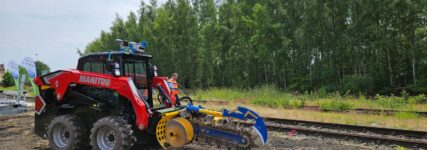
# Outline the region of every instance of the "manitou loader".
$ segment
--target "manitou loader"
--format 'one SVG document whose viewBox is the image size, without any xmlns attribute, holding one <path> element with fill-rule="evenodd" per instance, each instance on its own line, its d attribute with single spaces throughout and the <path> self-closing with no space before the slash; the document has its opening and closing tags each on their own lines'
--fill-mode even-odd
<svg viewBox="0 0 427 150">
<path fill-rule="evenodd" d="M 157 76 L 156 67 L 148 62 L 153 57 L 144 52 L 145 44 L 118 40 L 120 47 L 119 51 L 93 53 L 82 57 L 78 61 L 77 69 L 60 70 L 41 76 L 36 77 L 34 81 L 39 88 L 40 95 L 35 96 L 35 132 L 40 136 L 48 139 L 51 149 L 84 149 L 107 150 L 136 149 L 140 146 L 144 147 L 158 145 L 158 148 L 180 148 L 194 141 L 208 143 L 229 149 L 247 149 L 267 143 L 267 130 L 262 119 L 256 112 L 244 107 L 240 107 L 230 110 L 213 111 L 199 106 L 194 106 L 190 97 L 177 98 L 171 94 L 171 90 L 167 82 L 167 77 Z"/>
</svg>

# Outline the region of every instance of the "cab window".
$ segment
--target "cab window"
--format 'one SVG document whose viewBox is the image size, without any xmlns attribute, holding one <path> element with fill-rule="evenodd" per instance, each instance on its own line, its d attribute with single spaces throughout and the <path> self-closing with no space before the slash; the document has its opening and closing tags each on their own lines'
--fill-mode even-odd
<svg viewBox="0 0 427 150">
<path fill-rule="evenodd" d="M 131 77 L 138 89 L 139 88 L 147 88 L 146 71 L 145 61 L 128 61 L 124 63 L 125 71 L 125 76 L 130 77 Z"/>
<path fill-rule="evenodd" d="M 103 73 L 102 74 L 106 73 L 105 66 L 105 64 L 96 62 L 88 62 L 86 63 L 85 63 L 84 67 L 84 71 L 99 73 Z"/>
</svg>

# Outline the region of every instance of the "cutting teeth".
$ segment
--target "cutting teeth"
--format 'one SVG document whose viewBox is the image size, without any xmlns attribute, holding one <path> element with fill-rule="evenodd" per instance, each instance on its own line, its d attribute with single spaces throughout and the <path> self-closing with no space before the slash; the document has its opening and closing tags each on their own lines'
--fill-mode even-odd
<svg viewBox="0 0 427 150">
<path fill-rule="evenodd" d="M 243 125 L 239 123 L 237 123 L 236 128 L 237 131 L 243 131 L 244 129 Z"/>
</svg>

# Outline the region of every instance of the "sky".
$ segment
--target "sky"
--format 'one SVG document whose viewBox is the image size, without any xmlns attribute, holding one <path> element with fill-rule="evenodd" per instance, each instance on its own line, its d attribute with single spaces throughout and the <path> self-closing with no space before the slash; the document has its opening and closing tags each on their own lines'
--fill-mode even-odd
<svg viewBox="0 0 427 150">
<path fill-rule="evenodd" d="M 140 4 L 140 0 L 0 0 L 0 64 L 5 64 L 14 59 L 19 65 L 24 57 L 30 57 L 34 60 L 39 60 L 49 65 L 52 71 L 60 69 L 67 69 L 76 68 L 78 59 L 77 48 L 84 50 L 87 44 L 99 36 L 101 30 L 108 31 L 117 13 L 120 17 L 125 18 L 130 11 L 137 11 Z M 149 0 L 144 0 L 147 4 Z"/>
</svg>

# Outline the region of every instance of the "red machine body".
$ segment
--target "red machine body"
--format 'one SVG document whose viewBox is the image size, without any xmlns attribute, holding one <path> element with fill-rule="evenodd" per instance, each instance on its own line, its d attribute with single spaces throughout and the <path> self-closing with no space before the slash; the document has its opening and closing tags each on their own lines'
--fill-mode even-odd
<svg viewBox="0 0 427 150">
<path fill-rule="evenodd" d="M 66 93 L 68 88 L 72 84 L 77 84 L 93 86 L 111 89 L 117 91 L 121 95 L 127 98 L 132 104 L 136 117 L 136 124 L 140 130 L 148 126 L 149 117 L 149 113 L 146 105 L 143 101 L 141 95 L 139 95 L 137 90 L 130 77 L 115 77 L 111 75 L 79 71 L 80 70 L 61 70 L 56 73 L 51 77 L 48 80 L 51 85 L 55 90 L 56 94 L 56 100 L 61 101 Z M 35 83 L 39 86 L 43 86 L 43 84 L 38 76 L 35 80 Z"/>
<path fill-rule="evenodd" d="M 168 107 L 176 106 L 177 102 L 176 101 L 176 97 L 174 96 L 172 96 L 172 92 L 170 88 L 167 80 L 169 79 L 166 77 L 154 77 L 152 87 L 155 88 L 164 90 L 165 95 L 167 95 L 168 96 L 164 98 L 167 99 L 168 99 L 171 101 L 166 103 L 166 107 L 170 108 Z"/>
<path fill-rule="evenodd" d="M 110 89 L 117 91 L 121 95 L 127 98 L 132 104 L 136 116 L 136 120 L 135 124 L 140 128 L 138 129 L 143 129 L 148 126 L 149 118 L 150 113 L 148 107 L 141 96 L 138 92 L 130 77 L 115 77 L 111 75 L 106 74 L 102 74 L 87 72 L 72 69 L 70 70 L 61 70 L 55 73 L 47 79 L 51 86 L 55 89 L 56 95 L 56 100 L 61 101 L 66 93 L 68 88 L 70 84 L 78 84 L 98 87 Z M 152 88 L 161 87 L 172 103 L 166 103 L 166 107 L 168 108 L 176 105 L 176 98 L 171 95 L 171 91 L 167 83 L 167 77 L 153 77 Z M 33 79 L 37 85 L 41 86 L 45 85 L 39 77 Z"/>
</svg>

